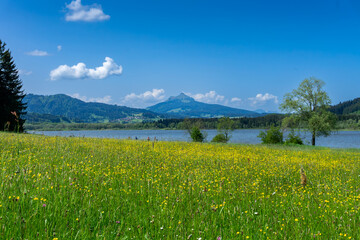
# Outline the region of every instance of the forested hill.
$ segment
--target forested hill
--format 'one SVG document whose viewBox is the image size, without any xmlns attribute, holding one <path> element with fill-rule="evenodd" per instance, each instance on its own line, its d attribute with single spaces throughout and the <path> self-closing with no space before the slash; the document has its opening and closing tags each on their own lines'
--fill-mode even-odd
<svg viewBox="0 0 360 240">
<path fill-rule="evenodd" d="M 27 111 L 30 118 L 36 118 L 36 116 L 46 116 L 43 114 L 47 114 L 50 116 L 58 116 L 65 117 L 67 121 L 95 123 L 98 122 L 133 122 L 147 120 L 156 120 L 163 117 L 159 114 L 147 110 L 131 108 L 123 106 L 112 105 L 92 102 L 85 102 L 67 95 L 63 94 L 49 95 L 49 96 L 29 94 L 23 99 L 27 104 Z"/>
<path fill-rule="evenodd" d="M 347 115 L 351 114 L 356 115 L 360 115 L 360 98 L 356 98 L 356 99 L 351 100 L 340 103 L 331 107 L 330 110 L 332 112 L 338 115 Z"/>
<path fill-rule="evenodd" d="M 173 117 L 180 118 L 213 118 L 225 116 L 230 117 L 255 117 L 263 115 L 256 112 L 240 109 L 228 107 L 216 104 L 209 104 L 196 101 L 192 98 L 182 93 L 175 97 L 171 97 L 166 101 L 147 108 L 148 110 L 159 113 L 172 115 Z"/>
</svg>

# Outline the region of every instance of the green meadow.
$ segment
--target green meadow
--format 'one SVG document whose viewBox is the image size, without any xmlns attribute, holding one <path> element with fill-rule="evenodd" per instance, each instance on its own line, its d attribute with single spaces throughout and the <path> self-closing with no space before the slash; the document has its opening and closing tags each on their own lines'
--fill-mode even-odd
<svg viewBox="0 0 360 240">
<path fill-rule="evenodd" d="M 22 134 L 0 133 L 0 239 L 257 239 L 360 239 L 360 151 L 303 147 L 299 148 L 256 145 L 205 144 L 178 142 L 153 142 L 129 140 L 51 137 Z M 307 183 L 301 184 L 300 168 L 303 168 Z"/>
</svg>

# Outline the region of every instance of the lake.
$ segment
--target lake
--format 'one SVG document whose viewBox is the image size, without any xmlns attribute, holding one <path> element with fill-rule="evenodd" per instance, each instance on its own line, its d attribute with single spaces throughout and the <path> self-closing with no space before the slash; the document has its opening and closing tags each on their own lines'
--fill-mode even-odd
<svg viewBox="0 0 360 240">
<path fill-rule="evenodd" d="M 152 141 L 155 137 L 160 141 L 191 141 L 190 137 L 187 131 L 183 130 L 83 130 L 79 131 L 28 131 L 31 133 L 39 134 L 49 136 L 71 136 L 84 137 L 107 138 L 125 139 L 129 138 L 135 139 L 135 137 L 141 140 L 146 140 L 149 136 Z M 339 131 L 328 137 L 318 137 L 316 140 L 316 145 L 320 146 L 336 148 L 360 148 L 360 131 Z M 243 129 L 239 130 L 234 130 L 231 135 L 232 135 L 230 142 L 232 143 L 255 144 L 261 143 L 260 139 L 257 137 L 261 130 L 259 129 Z M 217 134 L 217 130 L 203 130 L 207 135 L 206 141 L 210 141 Z M 302 136 L 305 143 L 310 144 L 311 137 L 308 133 Z"/>
</svg>

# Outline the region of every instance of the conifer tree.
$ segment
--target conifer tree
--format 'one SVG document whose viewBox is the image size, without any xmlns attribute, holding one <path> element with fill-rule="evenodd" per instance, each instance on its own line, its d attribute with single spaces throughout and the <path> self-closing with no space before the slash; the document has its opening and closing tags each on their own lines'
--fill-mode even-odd
<svg viewBox="0 0 360 240">
<path fill-rule="evenodd" d="M 23 132 L 23 125 L 25 121 L 21 118 L 26 112 L 26 104 L 22 102 L 25 95 L 22 89 L 22 83 L 19 77 L 17 69 L 12 57 L 9 49 L 6 49 L 6 44 L 0 40 L 0 131 L 8 131 Z"/>
</svg>

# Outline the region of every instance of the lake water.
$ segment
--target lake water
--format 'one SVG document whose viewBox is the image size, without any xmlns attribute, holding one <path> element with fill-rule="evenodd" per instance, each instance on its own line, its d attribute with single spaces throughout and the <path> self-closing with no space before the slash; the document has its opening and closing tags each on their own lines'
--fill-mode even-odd
<svg viewBox="0 0 360 240">
<path fill-rule="evenodd" d="M 133 139 L 136 137 L 140 140 L 146 140 L 149 136 L 152 141 L 155 137 L 160 141 L 191 141 L 190 137 L 187 131 L 183 130 L 91 130 L 93 131 L 85 130 L 80 131 L 30 131 L 30 133 L 40 134 L 50 136 L 71 136 L 84 137 L 107 138 L 126 139 L 129 137 Z M 316 140 L 316 145 L 320 146 L 336 148 L 360 148 L 360 131 L 339 131 L 328 137 L 318 137 Z M 257 129 L 243 129 L 239 130 L 234 130 L 231 135 L 232 135 L 230 142 L 232 143 L 255 144 L 261 143 L 260 139 L 257 137 L 261 130 Z M 210 141 L 217 134 L 217 130 L 203 130 L 207 135 L 206 141 Z M 306 144 L 310 144 L 311 136 L 308 134 L 302 136 Z"/>
</svg>

